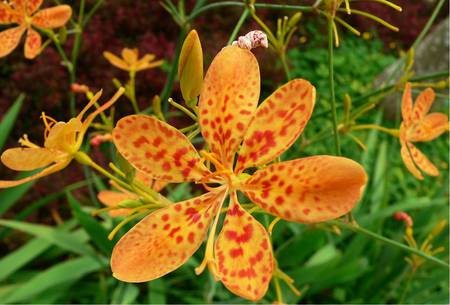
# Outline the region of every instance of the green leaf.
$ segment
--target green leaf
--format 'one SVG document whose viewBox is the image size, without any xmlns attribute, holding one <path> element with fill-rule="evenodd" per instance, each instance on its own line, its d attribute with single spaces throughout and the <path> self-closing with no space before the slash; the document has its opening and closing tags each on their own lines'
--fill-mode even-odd
<svg viewBox="0 0 450 305">
<path fill-rule="evenodd" d="M 73 234 L 59 230 L 58 228 L 53 228 L 48 226 L 9 220 L 0 220 L 0 225 L 25 232 L 34 236 L 39 237 L 48 241 L 64 249 L 72 252 L 97 258 L 97 254 L 92 249 Z"/>
<path fill-rule="evenodd" d="M 3 117 L 0 123 L 0 149 L 2 149 L 6 141 L 7 140 L 16 120 L 24 100 L 25 96 L 24 94 L 21 94 L 16 100 Z"/>
<path fill-rule="evenodd" d="M 77 280 L 90 273 L 101 269 L 104 265 L 97 260 L 89 257 L 81 257 L 60 263 L 54 265 L 48 269 L 40 273 L 18 287 L 13 292 L 1 301 L 5 303 L 30 302 L 30 298 L 39 294 L 48 289 L 66 282 Z"/>
<path fill-rule="evenodd" d="M 161 278 L 149 282 L 148 285 L 149 289 L 148 294 L 148 302 L 151 304 L 165 304 L 167 303 L 166 296 L 166 286 L 163 278 Z"/>
<path fill-rule="evenodd" d="M 91 239 L 98 248 L 105 254 L 109 256 L 112 252 L 113 244 L 108 238 L 108 233 L 106 229 L 97 221 L 89 214 L 83 211 L 80 204 L 73 196 L 70 192 L 67 192 L 67 199 L 72 209 L 72 212 L 74 216 L 89 235 Z"/>
</svg>

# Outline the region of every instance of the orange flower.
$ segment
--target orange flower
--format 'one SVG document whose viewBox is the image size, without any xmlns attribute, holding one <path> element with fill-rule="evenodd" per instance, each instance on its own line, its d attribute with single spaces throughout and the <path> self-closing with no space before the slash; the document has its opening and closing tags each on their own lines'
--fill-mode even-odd
<svg viewBox="0 0 450 305">
<path fill-rule="evenodd" d="M 109 207 L 115 207 L 127 201 L 137 201 L 140 199 L 139 196 L 124 189 L 112 181 L 111 183 L 114 187 L 118 189 L 118 191 L 104 190 L 99 193 L 97 197 L 101 203 Z M 141 172 L 137 172 L 135 179 L 151 187 L 154 191 L 158 192 L 166 186 L 166 182 L 154 180 L 150 178 Z M 109 211 L 109 215 L 112 217 L 123 216 L 128 215 L 132 210 L 132 208 L 121 208 Z"/>
<path fill-rule="evenodd" d="M 435 99 L 435 94 L 432 88 L 428 88 L 421 92 L 413 105 L 411 91 L 411 84 L 407 82 L 402 100 L 402 113 L 403 121 L 400 128 L 401 156 L 406 167 L 418 180 L 423 180 L 422 171 L 431 176 L 439 176 L 439 171 L 425 155 L 412 144 L 414 142 L 427 142 L 432 140 L 449 130 L 448 116 L 442 113 L 428 113 Z"/>
<path fill-rule="evenodd" d="M 303 130 L 312 113 L 315 100 L 315 89 L 308 81 L 297 79 L 289 82 L 277 90 L 257 108 L 260 90 L 260 75 L 257 61 L 252 52 L 229 45 L 220 51 L 213 61 L 206 75 L 200 96 L 198 112 L 201 132 L 212 153 L 202 152 L 203 160 L 187 138 L 175 128 L 151 116 L 133 115 L 121 119 L 113 131 L 113 140 L 119 152 L 137 169 L 156 179 L 172 182 L 193 181 L 199 183 L 221 184 L 215 188 L 205 185 L 209 192 L 201 196 L 165 207 L 149 215 L 123 236 L 114 249 L 111 262 L 113 274 L 118 279 L 129 282 L 141 282 L 156 279 L 181 266 L 200 246 L 210 228 L 204 261 L 195 271 L 200 274 L 207 264 L 211 272 L 232 292 L 244 298 L 255 300 L 262 298 L 266 292 L 274 269 L 274 261 L 269 237 L 265 228 L 242 207 L 238 201 L 237 191 L 241 191 L 257 205 L 269 213 L 290 221 L 309 223 L 334 219 L 350 211 L 359 199 L 367 178 L 365 171 L 358 163 L 346 158 L 329 156 L 318 156 L 277 163 L 260 167 L 273 161 L 291 146 Z M 230 202 L 221 232 L 214 242 L 221 209 L 228 193 Z M 206 159 L 216 168 L 213 173 L 202 163 Z M 251 176 L 246 169 L 258 168 Z"/>
<path fill-rule="evenodd" d="M 79 114 L 77 117 L 71 119 L 67 122 L 59 122 L 47 116 L 43 113 L 42 117 L 45 125 L 44 144 L 43 148 L 31 142 L 25 134 L 18 142 L 24 147 L 8 149 L 2 153 L 1 158 L 2 163 L 9 168 L 18 171 L 28 171 L 45 168 L 38 173 L 22 179 L 13 181 L 0 181 L 0 188 L 12 187 L 46 176 L 63 169 L 70 163 L 79 149 L 83 141 L 84 136 L 89 126 L 98 114 L 112 105 L 124 92 L 122 87 L 109 101 L 89 115 L 82 121 L 84 115 L 98 100 L 102 93 L 101 91 L 97 93 Z"/>
<path fill-rule="evenodd" d="M 67 5 L 60 5 L 46 9 L 38 10 L 44 0 L 10 0 L 8 3 L 0 2 L 0 24 L 17 24 L 19 26 L 0 32 L 0 57 L 4 57 L 13 51 L 17 47 L 24 32 L 27 31 L 24 53 L 26 58 L 31 59 L 35 58 L 41 52 L 41 35 L 32 27 L 43 29 L 52 29 L 64 26 L 70 18 L 72 13 L 71 7 Z"/>
<path fill-rule="evenodd" d="M 114 66 L 120 69 L 131 72 L 136 72 L 160 66 L 163 62 L 163 60 L 154 61 L 156 55 L 152 54 L 147 54 L 139 60 L 139 53 L 138 49 L 134 49 L 124 48 L 121 53 L 122 58 L 119 57 L 107 51 L 103 52 L 104 57 Z"/>
</svg>

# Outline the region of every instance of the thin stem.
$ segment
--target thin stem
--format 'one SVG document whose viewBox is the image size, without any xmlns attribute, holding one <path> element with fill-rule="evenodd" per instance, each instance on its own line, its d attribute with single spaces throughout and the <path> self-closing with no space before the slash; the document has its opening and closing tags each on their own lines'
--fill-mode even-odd
<svg viewBox="0 0 450 305">
<path fill-rule="evenodd" d="M 273 278 L 277 299 L 277 303 L 280 304 L 284 304 L 283 297 L 280 284 L 279 282 L 279 278 L 275 276 Z"/>
<path fill-rule="evenodd" d="M 373 239 L 398 248 L 409 253 L 417 255 L 437 264 L 444 267 L 449 268 L 450 266 L 448 263 L 426 253 L 418 249 L 410 247 L 406 245 L 385 237 L 381 235 L 375 233 L 359 226 L 355 225 L 345 222 L 336 220 L 326 222 L 331 225 L 335 225 L 341 228 L 348 229 L 354 232 L 362 234 L 367 236 Z"/>
<path fill-rule="evenodd" d="M 135 86 L 135 79 L 136 73 L 133 71 L 131 71 L 129 75 L 130 76 L 128 90 L 129 88 L 129 98 L 131 102 L 133 109 L 135 113 L 139 113 L 140 112 L 138 104 L 136 99 Z"/>
<path fill-rule="evenodd" d="M 393 31 L 398 32 L 399 30 L 399 28 L 391 24 L 376 16 L 366 12 L 354 9 L 351 9 L 351 13 L 353 14 L 360 15 L 373 20 L 383 25 Z M 338 9 L 338 11 L 340 11 L 342 12 L 346 10 L 342 9 Z"/>
<path fill-rule="evenodd" d="M 374 124 L 361 124 L 363 125 L 359 125 L 353 126 L 349 129 L 353 131 L 356 130 L 373 129 L 381 131 L 391 135 L 395 137 L 398 137 L 399 135 L 399 130 L 397 129 L 393 129 L 387 128 Z"/>
<path fill-rule="evenodd" d="M 334 48 L 333 43 L 333 22 L 330 17 L 328 20 L 328 52 L 329 74 L 329 83 L 332 113 L 333 133 L 334 131 L 335 149 L 336 155 L 340 156 L 341 154 L 340 141 L 338 129 L 338 124 L 336 108 L 336 104 L 334 84 L 334 65 L 333 52 Z"/>
<path fill-rule="evenodd" d="M 285 52 L 284 52 L 280 54 L 280 59 L 282 63 L 285 74 L 288 81 L 292 80 L 290 70 L 288 65 L 286 57 Z"/>
<path fill-rule="evenodd" d="M 86 15 L 86 16 L 83 21 L 82 27 L 84 28 L 90 20 L 95 13 L 100 7 L 104 2 L 106 0 L 98 0 L 92 7 Z"/>
<path fill-rule="evenodd" d="M 249 14 L 249 12 L 248 8 L 245 8 L 240 17 L 231 35 L 227 44 L 229 45 L 233 44 L 232 43 L 236 38 L 238 33 Z"/>
<path fill-rule="evenodd" d="M 404 301 L 411 284 L 413 278 L 415 274 L 415 270 L 413 269 L 411 269 L 411 273 L 409 275 L 404 289 L 400 299 L 399 302 L 399 304 L 403 304 L 405 303 Z"/>
<path fill-rule="evenodd" d="M 192 120 L 197 121 L 197 116 L 193 113 L 190 111 L 185 107 L 177 103 L 171 98 L 169 98 L 168 101 L 171 105 L 178 109 L 190 117 Z"/>
<path fill-rule="evenodd" d="M 415 49 L 418 45 L 423 39 L 429 31 L 442 7 L 446 0 L 440 0 L 433 11 L 429 19 L 423 28 L 421 32 L 414 42 L 411 48 Z"/>
</svg>

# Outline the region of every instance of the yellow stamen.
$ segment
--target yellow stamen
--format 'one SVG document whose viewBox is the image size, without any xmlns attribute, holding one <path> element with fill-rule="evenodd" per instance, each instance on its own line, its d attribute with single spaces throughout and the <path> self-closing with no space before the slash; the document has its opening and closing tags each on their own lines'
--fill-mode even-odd
<svg viewBox="0 0 450 305">
<path fill-rule="evenodd" d="M 40 148 L 39 146 L 33 143 L 28 139 L 28 135 L 26 134 L 25 134 L 19 139 L 18 143 L 25 147 L 34 148 Z"/>
<path fill-rule="evenodd" d="M 333 31 L 334 32 L 335 44 L 336 47 L 339 47 L 339 37 L 337 29 L 336 24 L 333 19 L 332 23 Z"/>
<path fill-rule="evenodd" d="M 345 0 L 345 5 L 347 12 L 348 15 L 351 15 L 350 5 L 349 0 Z"/>
<path fill-rule="evenodd" d="M 335 16 L 335 20 L 341 24 L 343 26 L 353 33 L 358 36 L 360 36 L 360 32 L 349 24 L 337 16 Z"/>
<path fill-rule="evenodd" d="M 228 190 L 223 192 L 223 197 L 217 209 L 217 212 L 213 224 L 210 229 L 209 235 L 207 241 L 205 253 L 204 258 L 200 265 L 195 268 L 195 273 L 198 275 L 202 273 L 207 266 L 209 267 L 211 272 L 212 272 L 216 278 L 218 274 L 214 274 L 215 270 L 214 265 L 214 242 L 218 223 L 220 216 L 220 211 L 224 202 L 226 195 Z"/>
<path fill-rule="evenodd" d="M 142 215 L 149 213 L 149 211 L 147 210 L 142 212 L 141 212 L 131 215 L 124 219 L 112 230 L 108 236 L 108 240 L 112 240 L 120 229 L 126 224 Z"/>
<path fill-rule="evenodd" d="M 268 232 L 271 236 L 272 234 L 272 230 L 273 232 L 274 227 L 281 219 L 280 217 L 276 217 L 270 224 L 268 227 Z"/>
<path fill-rule="evenodd" d="M 362 11 L 354 9 L 351 9 L 351 12 L 354 14 L 363 16 L 373 20 L 396 32 L 400 31 L 399 30 L 399 28 L 378 17 L 372 14 Z M 339 11 L 344 11 L 341 9 L 339 9 Z"/>
</svg>

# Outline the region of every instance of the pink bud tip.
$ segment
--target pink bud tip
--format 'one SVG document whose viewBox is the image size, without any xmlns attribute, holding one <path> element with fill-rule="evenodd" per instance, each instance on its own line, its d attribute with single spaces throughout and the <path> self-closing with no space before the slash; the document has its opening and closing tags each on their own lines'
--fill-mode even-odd
<svg viewBox="0 0 450 305">
<path fill-rule="evenodd" d="M 398 221 L 403 221 L 408 227 L 412 227 L 413 226 L 413 222 L 412 218 L 405 212 L 399 211 L 394 214 L 394 219 Z"/>
<path fill-rule="evenodd" d="M 241 48 L 250 50 L 254 48 L 261 47 L 268 48 L 268 41 L 267 36 L 264 32 L 257 30 L 255 30 L 248 33 L 244 36 L 240 36 L 236 42 L 235 40 L 232 44 L 233 46 L 237 46 Z"/>
<path fill-rule="evenodd" d="M 76 83 L 73 83 L 71 86 L 71 88 L 72 92 L 77 93 L 87 93 L 89 92 L 89 88 L 88 86 Z"/>
</svg>

